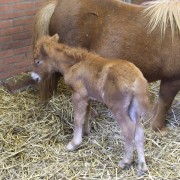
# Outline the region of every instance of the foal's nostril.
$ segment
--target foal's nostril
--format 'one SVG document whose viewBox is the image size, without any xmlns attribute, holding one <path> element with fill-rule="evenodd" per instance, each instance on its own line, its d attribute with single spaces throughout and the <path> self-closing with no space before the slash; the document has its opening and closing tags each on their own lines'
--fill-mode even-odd
<svg viewBox="0 0 180 180">
<path fill-rule="evenodd" d="M 35 81 L 39 82 L 39 78 L 36 78 Z"/>
</svg>

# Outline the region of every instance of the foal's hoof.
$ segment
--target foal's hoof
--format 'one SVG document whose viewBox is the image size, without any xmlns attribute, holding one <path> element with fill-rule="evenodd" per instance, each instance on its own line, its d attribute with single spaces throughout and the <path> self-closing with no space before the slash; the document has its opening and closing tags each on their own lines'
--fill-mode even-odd
<svg viewBox="0 0 180 180">
<path fill-rule="evenodd" d="M 67 150 L 69 151 L 73 151 L 77 149 L 79 146 L 80 145 L 75 145 L 74 143 L 70 142 L 69 142 L 67 146 Z"/>
<path fill-rule="evenodd" d="M 139 176 L 143 176 L 148 174 L 148 170 L 146 171 L 144 171 L 138 170 L 137 175 Z"/>
<path fill-rule="evenodd" d="M 146 174 L 148 174 L 148 169 L 146 163 L 142 162 L 143 163 L 139 163 L 138 168 L 138 176 L 142 176 Z"/>
<path fill-rule="evenodd" d="M 122 160 L 119 162 L 119 166 L 123 169 L 130 169 L 131 165 L 131 163 L 127 163 Z"/>
</svg>

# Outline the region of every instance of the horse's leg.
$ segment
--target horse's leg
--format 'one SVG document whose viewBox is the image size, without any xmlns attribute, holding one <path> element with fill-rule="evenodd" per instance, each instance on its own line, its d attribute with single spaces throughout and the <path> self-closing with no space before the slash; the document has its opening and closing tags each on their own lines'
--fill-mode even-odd
<svg viewBox="0 0 180 180">
<path fill-rule="evenodd" d="M 54 91 L 58 90 L 57 89 L 58 82 L 60 78 L 61 75 L 58 73 L 53 73 L 49 78 L 44 80 L 41 82 L 40 83 L 40 98 L 43 103 L 47 101 L 49 97 L 50 98 L 53 95 Z"/>
<path fill-rule="evenodd" d="M 123 109 L 124 110 L 119 110 L 119 112 L 118 113 L 114 113 L 112 110 L 113 115 L 118 123 L 123 134 L 125 140 L 124 149 L 124 154 L 123 159 L 119 162 L 119 166 L 124 169 L 124 168 L 129 167 L 132 162 L 133 158 L 134 143 L 133 143 L 135 131 L 135 124 L 129 117 L 127 113 L 126 115 L 123 111 L 125 110 Z"/>
<path fill-rule="evenodd" d="M 82 142 L 83 127 L 86 119 L 87 115 L 86 116 L 87 112 L 88 102 L 86 98 L 82 97 L 81 94 L 77 93 L 74 93 L 72 97 L 72 101 L 74 109 L 74 126 L 73 139 L 68 143 L 67 148 L 70 151 L 72 151 L 76 149 Z"/>
<path fill-rule="evenodd" d="M 54 84 L 53 91 L 57 92 L 55 91 L 57 91 L 58 83 L 59 81 L 62 76 L 59 72 L 55 72 L 54 81 L 53 86 Z"/>
<path fill-rule="evenodd" d="M 85 121 L 83 127 L 83 135 L 88 135 L 90 132 L 90 125 L 89 121 L 92 111 L 91 113 L 92 108 L 91 107 L 91 103 L 89 102 L 87 107 L 87 111 L 85 117 Z"/>
<path fill-rule="evenodd" d="M 180 88 L 180 80 L 172 81 L 174 80 L 162 80 L 161 82 L 159 96 L 157 112 L 155 117 L 151 124 L 153 129 L 156 130 L 164 130 L 165 126 L 166 126 L 165 121 L 167 113 L 170 107 L 171 106 L 174 99 L 174 98 L 178 92 Z"/>
<path fill-rule="evenodd" d="M 148 170 L 145 160 L 144 153 L 144 130 L 141 123 L 139 118 L 137 118 L 136 121 L 135 137 L 135 144 L 137 149 L 138 157 L 138 169 L 140 174 L 144 172 L 147 172 Z"/>
</svg>

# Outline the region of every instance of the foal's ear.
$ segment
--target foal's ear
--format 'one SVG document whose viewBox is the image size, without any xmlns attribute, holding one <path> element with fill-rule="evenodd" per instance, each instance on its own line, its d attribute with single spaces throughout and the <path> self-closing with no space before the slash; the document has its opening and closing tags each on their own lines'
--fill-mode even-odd
<svg viewBox="0 0 180 180">
<path fill-rule="evenodd" d="M 59 36 L 60 35 L 56 34 L 52 36 L 51 39 L 56 42 L 60 41 L 59 40 Z"/>
</svg>

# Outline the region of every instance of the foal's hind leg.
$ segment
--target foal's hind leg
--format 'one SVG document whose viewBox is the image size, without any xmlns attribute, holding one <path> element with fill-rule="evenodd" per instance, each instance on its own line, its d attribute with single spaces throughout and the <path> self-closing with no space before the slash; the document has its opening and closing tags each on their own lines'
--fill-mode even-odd
<svg viewBox="0 0 180 180">
<path fill-rule="evenodd" d="M 141 123 L 139 117 L 136 121 L 135 139 L 136 149 L 137 147 L 138 159 L 138 167 L 139 173 L 145 172 L 149 171 L 148 170 L 145 160 L 144 153 L 144 130 Z"/>
<path fill-rule="evenodd" d="M 119 162 L 119 166 L 124 169 L 124 168 L 129 167 L 130 164 L 132 163 L 133 157 L 134 143 L 133 143 L 135 131 L 135 123 L 129 118 L 128 114 L 127 114 L 123 112 L 125 110 L 121 110 L 122 112 L 115 113 L 114 114 L 112 110 L 113 115 L 117 121 L 123 134 L 125 140 L 124 149 L 124 154 L 123 159 Z"/>
<path fill-rule="evenodd" d="M 162 130 L 164 129 L 166 124 L 165 123 L 166 116 L 169 109 L 173 102 L 174 98 L 180 89 L 180 80 L 173 81 L 171 80 L 163 80 L 161 81 L 160 90 L 158 103 L 158 107 L 157 112 L 155 118 L 152 123 L 152 128 L 155 130 Z"/>
</svg>

